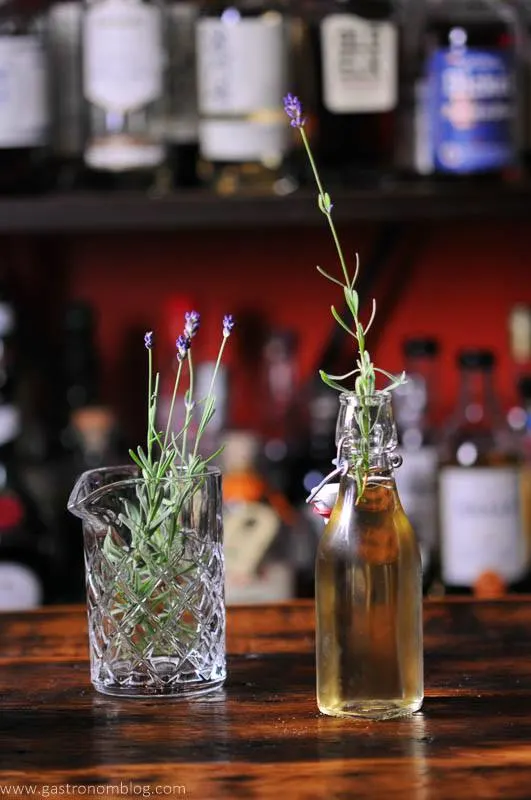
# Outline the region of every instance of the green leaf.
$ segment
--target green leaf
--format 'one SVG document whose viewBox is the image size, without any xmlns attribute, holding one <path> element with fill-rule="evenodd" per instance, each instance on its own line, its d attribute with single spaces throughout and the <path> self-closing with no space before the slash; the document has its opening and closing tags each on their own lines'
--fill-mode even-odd
<svg viewBox="0 0 531 800">
<path fill-rule="evenodd" d="M 335 381 L 327 375 L 327 373 L 322 370 L 319 370 L 319 374 L 323 382 L 331 388 L 335 389 L 341 392 L 346 391 L 345 387 Z"/>
<path fill-rule="evenodd" d="M 357 320 L 358 313 L 359 309 L 359 297 L 357 292 L 354 288 L 344 287 L 344 294 L 347 305 L 354 319 Z"/>
<path fill-rule="evenodd" d="M 355 338 L 355 334 L 349 327 L 345 321 L 341 318 L 335 307 L 332 304 L 331 308 L 331 312 L 334 318 L 338 323 L 347 333 Z"/>
<path fill-rule="evenodd" d="M 319 266 L 315 267 L 320 274 L 321 274 L 330 281 L 336 284 L 342 288 L 343 288 L 343 284 L 338 280 L 329 274 Z"/>
</svg>

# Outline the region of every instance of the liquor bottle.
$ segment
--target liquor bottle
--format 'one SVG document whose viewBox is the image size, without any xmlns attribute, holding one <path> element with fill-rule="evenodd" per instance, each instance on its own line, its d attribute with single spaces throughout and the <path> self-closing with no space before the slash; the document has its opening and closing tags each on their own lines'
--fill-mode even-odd
<svg viewBox="0 0 531 800">
<path fill-rule="evenodd" d="M 202 177 L 224 195 L 244 191 L 260 191 L 286 194 L 297 187 L 285 167 L 293 132 L 286 123 L 281 101 L 289 88 L 288 67 L 288 19 L 281 5 L 263 4 L 262 0 L 243 0 L 232 6 L 217 2 L 204 5 L 197 23 L 197 75 L 198 85 L 200 168 Z"/>
<path fill-rule="evenodd" d="M 263 452 L 263 470 L 270 484 L 282 492 L 287 492 L 289 480 L 291 447 L 293 435 L 291 420 L 297 385 L 296 334 L 291 330 L 278 329 L 270 331 L 265 340 L 262 352 L 261 401 L 261 411 L 260 430 L 264 441 Z"/>
<path fill-rule="evenodd" d="M 82 301 L 71 301 L 66 307 L 63 321 L 62 350 L 60 358 L 60 373 L 61 398 L 57 405 L 62 416 L 59 424 L 62 431 L 63 446 L 70 446 L 70 424 L 72 415 L 76 410 L 101 403 L 100 387 L 101 373 L 100 359 L 96 339 L 96 315 L 94 309 L 89 303 Z"/>
<path fill-rule="evenodd" d="M 398 31 L 393 0 L 333 0 L 333 2 L 318 2 L 309 6 L 308 13 L 318 96 L 317 112 L 316 157 L 326 179 L 343 181 L 349 185 L 378 181 L 390 175 L 393 167 L 395 131 L 395 112 L 398 100 Z"/>
<path fill-rule="evenodd" d="M 394 411 L 400 446 L 398 452 L 403 459 L 401 467 L 397 470 L 395 479 L 403 507 L 416 533 L 422 558 L 424 591 L 428 593 L 437 572 L 438 548 L 438 502 L 437 497 L 438 463 L 437 438 L 433 415 L 433 402 L 435 395 L 435 383 L 439 346 L 437 340 L 430 338 L 411 338 L 404 341 L 403 350 L 407 383 L 397 388 L 393 393 Z"/>
<path fill-rule="evenodd" d="M 0 95 L 0 193 L 28 193 L 45 190 L 49 185 L 49 115 L 46 59 L 44 45 L 44 22 L 42 17 L 21 11 L 14 3 L 5 0 L 0 5 L 0 73 L 2 77 L 2 89 Z"/>
<path fill-rule="evenodd" d="M 517 171 L 519 154 L 519 108 L 517 66 L 517 19 L 506 3 L 483 0 L 433 0 L 428 5 L 425 44 L 426 59 L 423 78 L 417 88 L 415 169 L 420 173 L 438 176 L 471 176 L 510 177 Z"/>
<path fill-rule="evenodd" d="M 336 439 L 344 465 L 336 502 L 319 544 L 316 563 L 316 661 L 318 706 L 322 713 L 334 716 L 356 716 L 379 719 L 409 715 L 420 708 L 423 698 L 422 582 L 420 555 L 415 535 L 401 505 L 394 480 L 394 451 L 397 439 L 389 395 L 382 393 L 364 398 L 345 393 L 341 395 Z M 361 459 L 369 464 L 360 492 L 355 465 Z M 361 443 L 366 441 L 362 431 L 372 431 L 365 448 Z"/>
<path fill-rule="evenodd" d="M 199 182 L 198 167 L 199 152 L 195 34 L 197 18 L 199 13 L 198 3 L 185 0 L 174 0 L 167 5 L 167 35 L 168 51 L 167 90 L 165 136 L 168 152 L 168 168 L 171 174 L 171 183 L 175 188 L 196 186 Z"/>
<path fill-rule="evenodd" d="M 521 407 L 524 415 L 524 423 L 523 428 L 520 432 L 521 439 L 520 440 L 522 456 L 521 488 L 522 494 L 522 505 L 524 525 L 527 541 L 528 552 L 531 553 L 531 374 L 525 374 L 520 377 L 518 381 L 518 389 Z"/>
<path fill-rule="evenodd" d="M 36 607 L 53 598 L 53 574 L 52 567 L 53 543 L 33 498 L 23 477 L 17 457 L 17 441 L 21 428 L 21 416 L 17 401 L 17 377 L 16 316 L 14 306 L 4 294 L 0 303 L 0 610 L 14 610 Z"/>
<path fill-rule="evenodd" d="M 294 571 L 290 559 L 290 527 L 293 521 L 292 509 L 283 495 L 270 487 L 257 467 L 257 455 L 260 443 L 258 437 L 252 431 L 229 431 L 225 437 L 225 448 L 222 455 L 224 511 L 224 545 L 226 576 L 225 592 L 227 604 L 269 602 L 286 600 L 294 596 Z"/>
<path fill-rule="evenodd" d="M 446 591 L 474 593 L 480 596 L 496 596 L 510 589 L 523 590 L 528 586 L 528 553 L 523 524 L 520 491 L 520 457 L 517 441 L 505 422 L 498 405 L 493 382 L 494 354 L 487 350 L 464 350 L 459 354 L 460 386 L 457 408 L 442 439 L 441 465 L 439 485 L 440 511 L 441 575 Z"/>
<path fill-rule="evenodd" d="M 55 3 L 49 7 L 47 32 L 50 73 L 52 120 L 51 140 L 55 173 L 55 182 L 58 189 L 74 189 L 83 186 L 84 172 L 83 151 L 85 126 L 83 117 L 81 36 L 83 5 L 80 0 L 65 0 Z"/>
<path fill-rule="evenodd" d="M 153 129 L 153 122 L 162 115 L 159 105 L 163 102 L 164 55 L 163 42 L 163 16 L 161 6 L 154 0 L 90 0 L 85 7 L 83 23 L 83 91 L 88 107 L 88 131 L 84 154 L 85 163 L 95 175 L 102 178 L 102 185 L 114 188 L 149 188 L 156 185 L 157 170 L 164 161 L 165 149 L 159 133 Z"/>
<path fill-rule="evenodd" d="M 89 405 L 72 411 L 68 431 L 68 438 L 61 454 L 53 464 L 55 482 L 53 503 L 56 517 L 55 524 L 60 545 L 55 560 L 57 577 L 56 601 L 64 603 L 84 601 L 85 589 L 83 551 L 83 544 L 79 526 L 67 509 L 67 501 L 76 477 L 87 470 L 116 466 L 127 461 L 127 453 L 122 441 L 115 414 L 108 406 Z"/>
</svg>

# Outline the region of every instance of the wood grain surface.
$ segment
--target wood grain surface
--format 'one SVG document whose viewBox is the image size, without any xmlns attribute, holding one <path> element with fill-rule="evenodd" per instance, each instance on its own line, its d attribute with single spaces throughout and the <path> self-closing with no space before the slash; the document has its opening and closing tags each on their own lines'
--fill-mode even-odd
<svg viewBox="0 0 531 800">
<path fill-rule="evenodd" d="M 209 698 L 190 701 L 115 699 L 96 694 L 89 681 L 85 613 L 82 607 L 52 607 L 34 612 L 0 614 L 0 797 L 153 797 L 290 799 L 310 798 L 364 798 L 425 800 L 429 798 L 531 798 L 531 598 L 510 598 L 490 603 L 459 599 L 426 602 L 425 611 L 426 700 L 422 712 L 409 719 L 381 722 L 344 720 L 320 716 L 314 701 L 313 606 L 306 602 L 254 608 L 232 608 L 228 613 L 229 679 L 223 692 Z"/>
</svg>

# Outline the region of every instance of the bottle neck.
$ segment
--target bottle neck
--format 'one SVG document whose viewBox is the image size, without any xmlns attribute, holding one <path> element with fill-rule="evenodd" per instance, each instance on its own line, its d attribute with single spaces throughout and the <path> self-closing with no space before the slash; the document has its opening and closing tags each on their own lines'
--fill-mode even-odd
<svg viewBox="0 0 531 800">
<path fill-rule="evenodd" d="M 500 420 L 500 413 L 497 403 L 494 388 L 493 375 L 491 370 L 464 369 L 461 373 L 459 396 L 457 413 L 460 422 L 472 426 L 489 427 L 498 424 Z"/>
</svg>

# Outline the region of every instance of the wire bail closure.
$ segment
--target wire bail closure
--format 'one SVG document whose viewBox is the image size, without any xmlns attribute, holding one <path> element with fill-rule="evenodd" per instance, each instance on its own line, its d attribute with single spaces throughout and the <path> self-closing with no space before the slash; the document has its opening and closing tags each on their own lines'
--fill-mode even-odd
<svg viewBox="0 0 531 800">
<path fill-rule="evenodd" d="M 332 460 L 332 464 L 337 464 L 336 468 L 332 471 L 313 489 L 306 499 L 305 503 L 311 503 L 316 496 L 318 495 L 322 488 L 334 478 L 338 476 L 343 477 L 347 472 L 349 468 L 349 464 L 347 459 L 341 458 L 341 451 L 345 437 L 342 437 L 339 441 L 337 448 L 337 453 L 336 458 Z"/>
</svg>

